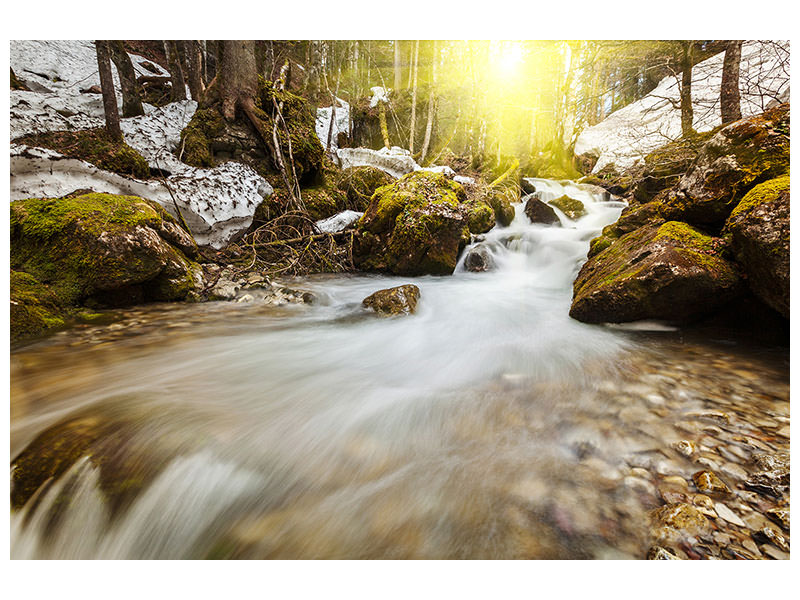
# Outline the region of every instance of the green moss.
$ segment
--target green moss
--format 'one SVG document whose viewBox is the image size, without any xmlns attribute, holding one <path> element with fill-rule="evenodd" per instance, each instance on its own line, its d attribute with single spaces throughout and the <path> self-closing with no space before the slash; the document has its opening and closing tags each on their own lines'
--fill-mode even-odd
<svg viewBox="0 0 800 600">
<path fill-rule="evenodd" d="M 346 197 L 343 193 L 336 189 L 322 186 L 312 188 L 308 188 L 301 190 L 302 198 L 309 215 L 314 220 L 319 220 L 329 217 L 346 208 Z"/>
<path fill-rule="evenodd" d="M 467 222 L 469 230 L 472 234 L 480 234 L 485 233 L 492 229 L 495 225 L 495 213 L 491 206 L 485 202 L 480 200 L 468 200 L 462 204 L 467 209 Z"/>
<path fill-rule="evenodd" d="M 548 202 L 552 206 L 554 206 L 562 211 L 565 215 L 571 219 L 577 219 L 585 215 L 586 213 L 585 207 L 581 201 L 571 198 L 564 194 L 563 196 Z"/>
<path fill-rule="evenodd" d="M 198 167 L 210 167 L 215 166 L 209 140 L 222 135 L 225 130 L 225 124 L 222 116 L 216 108 L 201 108 L 196 111 L 189 123 L 181 133 L 181 149 L 179 155 L 186 164 Z"/>
<path fill-rule="evenodd" d="M 383 232 L 391 228 L 398 216 L 404 209 L 429 205 L 441 205 L 456 209 L 467 198 L 463 187 L 440 173 L 420 171 L 403 176 L 392 184 L 377 189 L 371 200 L 366 212 L 359 222 L 359 227 L 374 233 Z"/>
<path fill-rule="evenodd" d="M 776 200 L 784 192 L 790 189 L 790 176 L 786 175 L 769 180 L 754 187 L 746 194 L 742 200 L 731 213 L 731 218 L 741 214 L 745 213 L 762 204 Z"/>
<path fill-rule="evenodd" d="M 519 202 L 519 191 L 517 186 L 512 187 L 490 190 L 488 198 L 488 202 L 494 212 L 496 222 L 505 227 L 509 226 L 515 217 L 515 211 L 512 202 Z"/>
<path fill-rule="evenodd" d="M 352 167 L 335 174 L 331 179 L 335 180 L 337 186 L 347 197 L 347 208 L 359 211 L 365 211 L 373 195 L 378 188 L 392 183 L 394 179 L 391 175 L 379 169 L 367 166 Z"/>
<path fill-rule="evenodd" d="M 685 223 L 676 221 L 670 221 L 660 226 L 653 240 L 656 241 L 667 239 L 688 248 L 706 251 L 714 251 L 714 238 L 703 234 Z"/>
<path fill-rule="evenodd" d="M 58 199 L 36 198 L 11 202 L 11 267 L 29 273 L 50 286 L 62 306 L 72 305 L 96 293 L 123 289 L 129 285 L 139 285 L 151 279 L 153 288 L 147 292 L 154 299 L 174 299 L 188 285 L 184 269 L 175 266 L 194 265 L 180 251 L 165 244 L 161 250 L 140 248 L 134 240 L 135 232 L 140 228 L 150 227 L 157 231 L 163 221 L 175 222 L 161 206 L 138 197 L 91 193 L 81 196 Z M 131 293 L 128 303 L 137 298 Z M 123 298 L 129 291 L 121 291 Z"/>
<path fill-rule="evenodd" d="M 11 270 L 10 275 L 10 336 L 12 342 L 28 337 L 40 334 L 48 330 L 64 326 L 65 320 L 65 311 L 59 304 L 57 298 L 49 288 L 27 273 Z"/>
<path fill-rule="evenodd" d="M 104 128 L 73 131 L 56 131 L 30 135 L 18 138 L 15 142 L 31 146 L 47 148 L 58 152 L 68 157 L 83 160 L 106 170 L 143 179 L 150 177 L 150 170 L 146 160 L 135 150 L 123 142 L 118 142 L 112 139 Z"/>
</svg>

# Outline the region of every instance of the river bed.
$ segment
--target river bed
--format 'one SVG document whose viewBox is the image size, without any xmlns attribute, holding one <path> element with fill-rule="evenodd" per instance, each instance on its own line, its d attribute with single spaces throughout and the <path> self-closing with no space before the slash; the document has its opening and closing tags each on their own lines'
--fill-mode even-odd
<svg viewBox="0 0 800 600">
<path fill-rule="evenodd" d="M 789 452 L 789 348 L 647 324 L 637 330 L 585 325 L 568 317 L 572 281 L 596 232 L 617 218 L 623 205 L 571 184 L 539 181 L 546 195 L 568 191 L 584 200 L 588 214 L 575 222 L 560 214 L 562 227 L 533 226 L 520 210 L 509 228 L 494 228 L 483 240 L 498 268 L 488 273 L 468 273 L 460 265 L 453 277 L 315 276 L 290 284 L 315 296 L 314 303 L 279 307 L 230 302 L 144 306 L 116 312 L 111 325 L 81 325 L 11 351 L 11 456 L 49 442 L 48 430 L 92 437 L 88 447 L 61 476 L 47 481 L 11 518 L 11 556 L 17 558 L 644 558 L 654 543 L 649 514 L 670 499 L 697 496 L 693 473 L 712 468 L 732 490 L 708 514 L 711 528 L 673 551 L 685 558 L 787 558 L 789 551 L 752 535 L 772 523 L 768 515 L 781 501 L 744 488 L 762 456 Z M 412 282 L 422 290 L 417 314 L 384 320 L 361 308 L 360 301 L 375 290 Z"/>
</svg>

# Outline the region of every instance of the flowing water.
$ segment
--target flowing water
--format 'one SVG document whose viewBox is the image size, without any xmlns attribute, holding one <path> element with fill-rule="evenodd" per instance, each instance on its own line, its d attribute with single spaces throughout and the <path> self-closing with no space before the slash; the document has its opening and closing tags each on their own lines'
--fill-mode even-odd
<svg viewBox="0 0 800 600">
<path fill-rule="evenodd" d="M 27 474 L 57 456 L 73 456 L 60 476 L 49 478 L 11 517 L 11 555 L 21 558 L 638 558 L 648 551 L 647 511 L 660 503 L 656 486 L 666 475 L 689 477 L 698 466 L 669 447 L 685 437 L 696 442 L 712 465 L 746 464 L 753 452 L 788 448 L 788 357 L 781 349 L 747 350 L 738 345 L 693 340 L 667 328 L 646 334 L 581 324 L 568 317 L 572 283 L 594 236 L 617 218 L 624 205 L 575 183 L 532 180 L 544 201 L 566 194 L 584 201 L 588 214 L 575 222 L 559 212 L 562 227 L 531 225 L 519 204 L 512 225 L 491 230 L 481 241 L 497 267 L 486 273 L 469 273 L 460 264 L 452 277 L 317 276 L 293 283 L 317 296 L 315 304 L 280 307 L 218 302 L 196 305 L 154 305 L 122 311 L 112 326 L 81 326 L 11 351 L 11 457 L 28 452 Z M 375 290 L 413 281 L 422 291 L 416 315 L 383 320 L 363 310 L 359 302 Z M 708 411 L 723 409 L 727 420 L 722 426 L 708 424 Z"/>
</svg>

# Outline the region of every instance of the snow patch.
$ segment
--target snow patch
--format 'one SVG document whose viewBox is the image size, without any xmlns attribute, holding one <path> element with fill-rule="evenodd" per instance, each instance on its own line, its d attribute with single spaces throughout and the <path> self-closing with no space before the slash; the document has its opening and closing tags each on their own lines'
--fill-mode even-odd
<svg viewBox="0 0 800 600">
<path fill-rule="evenodd" d="M 597 172 L 611 164 L 620 169 L 628 168 L 657 148 L 681 136 L 679 100 L 679 86 L 675 77 L 667 77 L 647 96 L 613 113 L 597 125 L 585 129 L 576 140 L 575 155 L 592 154 L 600 157 L 592 171 Z M 789 89 L 788 42 L 772 42 L 748 41 L 743 44 L 741 57 L 740 78 L 741 112 L 744 118 L 763 112 L 773 102 L 788 101 Z M 708 131 L 721 124 L 719 101 L 724 51 L 694 66 L 692 74 L 692 96 L 694 112 L 694 129 L 699 132 Z"/>
<path fill-rule="evenodd" d="M 392 90 L 379 86 L 376 86 L 369 89 L 373 94 L 370 100 L 370 108 L 373 108 L 377 106 L 379 102 L 389 103 L 389 94 Z"/>
<path fill-rule="evenodd" d="M 152 168 L 166 174 L 166 184 L 161 180 L 144 181 L 105 171 L 81 160 L 67 158 L 55 151 L 11 144 L 11 200 L 33 197 L 60 197 L 79 189 L 91 189 L 99 192 L 140 196 L 159 203 L 174 216 L 176 203 L 198 243 L 220 249 L 248 229 L 256 209 L 273 191 L 272 187 L 250 167 L 236 162 L 228 162 L 211 169 L 194 168 L 181 162 L 176 155 L 180 153 L 180 134 L 198 107 L 192 99 L 169 104 L 160 108 L 145 104 L 146 115 L 121 120 L 121 128 L 126 142 L 140 153 Z M 100 94 L 84 94 L 79 91 L 99 83 L 94 44 L 90 41 L 13 41 L 11 45 L 11 65 L 20 79 L 48 88 L 46 92 L 11 92 L 11 137 L 52 130 L 77 130 L 105 126 Z M 138 74 L 154 74 L 141 66 L 147 60 L 137 55 L 130 55 Z M 154 65 L 160 75 L 169 75 L 160 66 Z M 112 66 L 117 87 L 120 82 Z"/>
<path fill-rule="evenodd" d="M 339 133 L 343 133 L 349 136 L 350 132 L 350 104 L 343 100 L 337 97 L 336 104 L 335 119 L 333 125 L 333 132 L 331 136 L 331 149 L 335 151 L 338 147 L 337 142 L 337 137 Z M 331 126 L 332 107 L 317 108 L 315 128 L 318 137 L 325 148 Z"/>
<path fill-rule="evenodd" d="M 359 220 L 364 213 L 350 210 L 347 210 L 336 214 L 326 219 L 316 221 L 315 225 L 320 232 L 327 233 L 333 233 L 345 230 Z"/>
</svg>

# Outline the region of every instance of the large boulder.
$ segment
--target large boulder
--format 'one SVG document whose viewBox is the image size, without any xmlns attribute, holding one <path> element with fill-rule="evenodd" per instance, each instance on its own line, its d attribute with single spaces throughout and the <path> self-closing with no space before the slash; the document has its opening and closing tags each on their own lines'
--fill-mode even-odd
<svg viewBox="0 0 800 600">
<path fill-rule="evenodd" d="M 440 173 L 420 171 L 405 176 L 390 185 L 379 188 L 374 194 L 366 211 L 357 226 L 358 236 L 354 245 L 353 256 L 356 266 L 364 270 L 389 272 L 402 275 L 451 274 L 456 266 L 459 253 L 470 239 L 470 209 L 464 203 L 466 199 L 464 187 Z"/>
<path fill-rule="evenodd" d="M 551 224 L 560 224 L 560 221 L 554 209 L 538 198 L 536 194 L 531 194 L 522 199 L 525 200 L 524 211 L 532 223 Z"/>
<path fill-rule="evenodd" d="M 53 291 L 62 307 L 91 300 L 95 304 L 114 306 L 144 301 L 167 301 L 183 299 L 202 283 L 202 270 L 191 258 L 198 252 L 194 242 L 158 204 L 136 197 L 89 193 L 60 199 L 33 198 L 11 202 L 11 267 L 30 274 Z"/>
<path fill-rule="evenodd" d="M 740 285 L 740 277 L 735 266 L 722 257 L 723 241 L 703 234 L 684 223 L 668 222 L 660 226 L 645 226 L 622 236 L 587 261 L 582 267 L 574 284 L 570 317 L 588 323 L 634 321 L 648 318 L 672 321 L 689 321 L 713 310 L 737 295 Z"/>
<path fill-rule="evenodd" d="M 659 193 L 676 185 L 691 166 L 703 144 L 712 136 L 711 131 L 687 136 L 658 148 L 654 150 L 644 158 L 644 163 L 635 181 L 633 188 L 633 196 L 638 201 L 644 203 L 654 199 Z"/>
<path fill-rule="evenodd" d="M 495 215 L 495 222 L 504 227 L 509 226 L 515 217 L 515 210 L 512 203 L 520 200 L 518 187 L 512 187 L 498 188 L 490 190 L 487 200 L 486 200 L 493 210 Z"/>
<path fill-rule="evenodd" d="M 789 104 L 783 104 L 756 116 L 735 122 L 723 128 L 712 137 L 700 151 L 690 170 L 685 174 L 663 204 L 664 213 L 667 218 L 697 224 L 722 224 L 734 208 L 755 184 L 787 173 L 789 169 Z"/>
<path fill-rule="evenodd" d="M 413 314 L 416 310 L 418 300 L 421 292 L 417 286 L 411 284 L 407 284 L 392 288 L 380 290 L 365 298 L 362 302 L 363 306 L 372 310 L 382 316 L 392 316 Z"/>
<path fill-rule="evenodd" d="M 486 245 L 481 243 L 476 245 L 469 250 L 464 259 L 464 266 L 467 271 L 476 272 L 481 272 L 493 270 L 496 266 L 494 259 L 491 253 Z"/>
<path fill-rule="evenodd" d="M 731 246 L 737 261 L 746 273 L 748 284 L 756 296 L 785 317 L 789 318 L 790 263 L 790 179 L 788 175 L 758 185 L 748 192 L 731 214 L 726 224 L 725 231 L 731 238 Z"/>
</svg>

